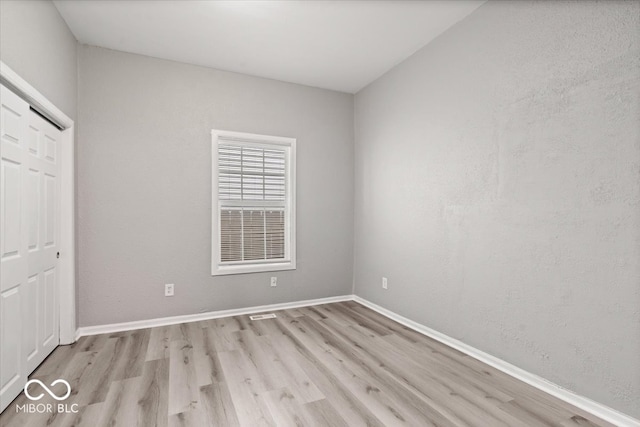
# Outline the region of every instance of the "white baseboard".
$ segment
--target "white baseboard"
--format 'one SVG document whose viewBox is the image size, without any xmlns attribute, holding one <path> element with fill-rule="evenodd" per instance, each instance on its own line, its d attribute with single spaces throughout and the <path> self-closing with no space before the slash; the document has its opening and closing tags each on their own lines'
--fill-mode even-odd
<svg viewBox="0 0 640 427">
<path fill-rule="evenodd" d="M 393 320 L 470 356 L 538 389 L 617 426 L 624 427 L 640 427 L 640 421 L 609 407 L 575 393 L 545 379 L 522 369 L 507 362 L 439 332 L 397 314 L 360 297 L 354 295 L 353 300 Z"/>
<path fill-rule="evenodd" d="M 226 317 L 251 314 L 262 312 L 296 308 L 308 306 L 353 300 L 353 295 L 339 296 L 315 299 L 250 307 L 245 308 L 224 310 L 201 313 L 160 318 L 95 326 L 82 327 L 77 330 L 76 336 L 76 340 L 83 336 L 119 332 L 184 323 Z"/>
</svg>

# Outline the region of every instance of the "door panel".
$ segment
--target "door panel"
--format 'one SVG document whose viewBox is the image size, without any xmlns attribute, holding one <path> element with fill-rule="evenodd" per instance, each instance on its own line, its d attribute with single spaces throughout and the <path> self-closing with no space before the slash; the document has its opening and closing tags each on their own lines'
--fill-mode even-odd
<svg viewBox="0 0 640 427">
<path fill-rule="evenodd" d="M 57 293 L 56 280 L 56 272 L 54 267 L 44 272 L 44 291 L 42 297 L 44 303 L 43 312 L 43 319 L 41 341 L 41 347 L 45 348 L 49 346 L 54 339 L 57 331 L 57 323 L 54 318 L 56 311 L 56 299 L 55 297 Z M 54 349 L 57 342 L 55 342 Z M 46 355 L 41 359 L 43 360 Z"/>
<path fill-rule="evenodd" d="M 22 191 L 22 171 L 23 167 L 20 163 L 7 159 L 2 159 L 2 172 L 3 184 L 2 182 L 3 201 L 11 201 L 13 202 L 4 204 L 4 215 L 2 221 L 2 255 L 3 259 L 20 256 L 21 242 L 20 235 Z"/>
<path fill-rule="evenodd" d="M 38 297 L 40 284 L 39 275 L 34 275 L 29 277 L 25 288 L 26 310 L 26 315 L 24 316 L 23 335 L 24 340 L 23 345 L 28 362 L 38 355 L 38 320 L 39 316 L 38 301 Z"/>
<path fill-rule="evenodd" d="M 0 333 L 2 336 L 2 354 L 0 370 L 0 389 L 3 399 L 6 393 L 11 400 L 11 395 L 19 393 L 26 381 L 24 367 L 24 361 L 22 360 L 20 328 L 15 326 L 15 320 L 21 318 L 21 297 L 22 287 L 20 283 L 4 291 L 0 295 L 0 306 L 2 323 L 0 327 Z"/>
<path fill-rule="evenodd" d="M 29 109 L 29 105 L 2 85 L 0 108 L 1 127 L 0 190 L 0 264 L 2 271 L 0 278 L 0 356 L 1 361 L 0 390 L 0 411 L 4 409 L 22 390 L 29 375 L 59 343 L 59 319 L 57 254 L 59 237 L 60 184 L 58 154 L 61 132 L 47 121 Z"/>
<path fill-rule="evenodd" d="M 44 178 L 44 186 L 45 214 L 43 219 L 45 232 L 45 237 L 44 244 L 45 248 L 48 248 L 55 244 L 56 219 L 55 216 L 56 194 L 56 177 L 45 173 Z"/>
<path fill-rule="evenodd" d="M 38 244 L 29 246 L 28 259 L 29 276 L 38 276 L 38 290 L 35 300 L 30 301 L 30 306 L 38 306 L 36 327 L 38 347 L 35 354 L 28 361 L 27 368 L 29 372 L 36 368 L 58 344 L 59 340 L 58 286 L 57 259 L 59 227 L 59 167 L 56 152 L 61 132 L 37 114 L 30 112 L 29 119 L 30 148 L 26 160 L 34 180 L 33 185 L 37 192 L 29 195 L 33 208 L 29 212 L 30 224 L 36 227 L 36 231 L 28 230 L 37 236 Z"/>
<path fill-rule="evenodd" d="M 29 108 L 27 103 L 2 86 L 0 96 L 0 202 L 3 206 L 0 210 L 0 280 L 0 361 L 0 408 L 4 408 L 22 389 L 27 379 L 27 372 L 25 352 L 23 345 L 23 326 L 26 306 L 25 291 L 28 267 L 27 262 L 27 237 L 23 231 L 27 212 L 25 198 L 26 188 L 26 136 Z"/>
<path fill-rule="evenodd" d="M 39 245 L 39 223 L 38 219 L 40 215 L 40 177 L 39 171 L 30 168 L 28 175 L 27 183 L 28 189 L 28 195 L 27 210 L 29 219 L 28 228 L 29 239 L 28 240 L 28 250 L 31 251 L 37 250 Z"/>
</svg>

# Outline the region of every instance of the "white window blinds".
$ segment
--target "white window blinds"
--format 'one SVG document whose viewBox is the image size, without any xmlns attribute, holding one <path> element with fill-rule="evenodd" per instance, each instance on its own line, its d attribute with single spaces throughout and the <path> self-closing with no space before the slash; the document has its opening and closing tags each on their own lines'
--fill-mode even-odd
<svg viewBox="0 0 640 427">
<path fill-rule="evenodd" d="M 268 149 L 225 144 L 220 144 L 218 150 L 219 170 L 218 193 L 221 200 L 263 200 L 285 201 L 286 167 L 286 154 L 285 149 Z"/>
<path fill-rule="evenodd" d="M 263 262 L 274 260 L 281 260 L 285 258 L 286 181 L 286 148 L 268 148 L 229 143 L 221 143 L 218 147 L 218 188 L 220 228 L 220 262 L 227 263 Z"/>
<path fill-rule="evenodd" d="M 285 246 L 284 209 L 242 208 L 223 207 L 220 212 L 221 236 L 221 262 L 229 262 L 284 259 L 285 254 Z"/>
</svg>

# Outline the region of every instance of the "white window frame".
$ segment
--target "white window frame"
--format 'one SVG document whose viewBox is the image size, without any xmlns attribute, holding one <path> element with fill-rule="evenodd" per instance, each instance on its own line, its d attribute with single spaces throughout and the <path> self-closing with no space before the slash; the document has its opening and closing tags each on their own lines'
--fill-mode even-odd
<svg viewBox="0 0 640 427">
<path fill-rule="evenodd" d="M 292 270 L 296 269 L 296 204 L 295 200 L 296 188 L 296 138 L 280 137 L 222 130 L 211 130 L 212 140 L 212 248 L 212 276 L 223 275 L 263 272 Z M 220 215 L 221 203 L 218 190 L 218 149 L 220 143 L 237 143 L 244 146 L 266 148 L 272 148 L 276 146 L 280 148 L 286 148 L 285 165 L 285 257 L 281 260 L 263 260 L 247 263 L 222 263 L 220 249 Z M 252 206 L 251 201 L 238 201 L 238 206 Z"/>
</svg>

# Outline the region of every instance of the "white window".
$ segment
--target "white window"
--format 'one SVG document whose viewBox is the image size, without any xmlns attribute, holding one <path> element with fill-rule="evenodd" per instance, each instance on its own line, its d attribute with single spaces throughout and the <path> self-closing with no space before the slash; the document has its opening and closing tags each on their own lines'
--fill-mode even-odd
<svg viewBox="0 0 640 427">
<path fill-rule="evenodd" d="M 295 245 L 295 139 L 217 130 L 212 130 L 212 275 L 220 275 L 296 269 Z"/>
</svg>

